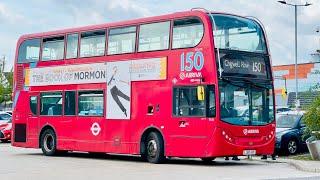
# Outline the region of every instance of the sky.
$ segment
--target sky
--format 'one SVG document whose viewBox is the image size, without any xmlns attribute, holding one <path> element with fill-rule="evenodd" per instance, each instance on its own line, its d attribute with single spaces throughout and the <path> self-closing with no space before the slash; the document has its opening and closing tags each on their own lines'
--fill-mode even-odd
<svg viewBox="0 0 320 180">
<path fill-rule="evenodd" d="M 0 59 L 4 54 L 7 60 L 6 65 L 6 70 L 10 70 L 12 66 L 15 55 L 16 42 L 21 35 L 26 34 L 49 31 L 68 28 L 133 19 L 189 10 L 195 7 L 202 7 L 214 11 L 231 13 L 246 16 L 254 16 L 261 20 L 266 29 L 271 53 L 272 61 L 273 65 L 294 64 L 294 8 L 290 6 L 284 5 L 279 3 L 275 0 L 175 0 L 82 0 L 30 0 L 26 1 L 16 0 L 0 0 Z M 307 2 L 312 3 L 312 6 L 298 8 L 298 63 L 310 62 L 311 58 L 310 54 L 320 48 L 320 33 L 315 32 L 320 25 L 320 0 L 287 0 L 288 3 L 292 3 L 303 4 Z"/>
</svg>

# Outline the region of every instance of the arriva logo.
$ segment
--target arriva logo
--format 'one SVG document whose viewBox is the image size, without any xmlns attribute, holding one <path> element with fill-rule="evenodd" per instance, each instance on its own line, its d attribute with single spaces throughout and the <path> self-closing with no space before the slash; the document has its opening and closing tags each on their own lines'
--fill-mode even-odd
<svg viewBox="0 0 320 180">
<path fill-rule="evenodd" d="M 251 134 L 259 134 L 259 132 L 260 134 L 259 129 L 243 129 L 243 133 L 244 135 Z"/>
</svg>

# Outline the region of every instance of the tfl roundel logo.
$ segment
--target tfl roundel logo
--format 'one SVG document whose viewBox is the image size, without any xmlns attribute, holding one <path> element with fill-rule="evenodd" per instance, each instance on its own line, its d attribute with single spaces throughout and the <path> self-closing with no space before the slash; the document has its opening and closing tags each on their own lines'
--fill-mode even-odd
<svg viewBox="0 0 320 180">
<path fill-rule="evenodd" d="M 94 123 L 93 123 L 90 129 L 93 135 L 96 136 L 100 133 L 101 129 L 98 123 L 96 122 Z"/>
</svg>

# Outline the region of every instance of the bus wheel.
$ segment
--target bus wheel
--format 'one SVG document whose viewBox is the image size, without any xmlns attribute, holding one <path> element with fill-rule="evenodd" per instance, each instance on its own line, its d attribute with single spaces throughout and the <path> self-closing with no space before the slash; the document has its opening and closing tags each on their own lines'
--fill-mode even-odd
<svg viewBox="0 0 320 180">
<path fill-rule="evenodd" d="M 145 144 L 146 153 L 145 156 L 148 161 L 148 162 L 157 164 L 160 163 L 164 162 L 165 158 L 164 153 L 164 143 L 162 138 L 160 134 L 155 132 L 151 132 L 148 136 L 146 141 Z"/>
<path fill-rule="evenodd" d="M 205 158 L 201 158 L 202 161 L 206 163 L 210 163 L 215 160 L 215 157 L 207 157 Z"/>
<path fill-rule="evenodd" d="M 56 137 L 55 133 L 52 129 L 48 129 L 44 131 L 41 136 L 41 148 L 44 155 L 48 156 L 52 156 L 56 154 L 57 153 L 56 144 Z"/>
</svg>

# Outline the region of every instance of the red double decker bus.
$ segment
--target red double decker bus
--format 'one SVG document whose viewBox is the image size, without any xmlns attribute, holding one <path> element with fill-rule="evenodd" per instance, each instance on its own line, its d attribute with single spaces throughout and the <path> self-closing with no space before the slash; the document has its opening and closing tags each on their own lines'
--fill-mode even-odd
<svg viewBox="0 0 320 180">
<path fill-rule="evenodd" d="M 14 70 L 14 101 L 12 146 L 31 148 L 41 148 L 44 154 L 50 156 L 61 152 L 78 151 L 97 153 L 112 153 L 140 155 L 151 163 L 160 163 L 167 157 L 194 157 L 209 161 L 222 156 L 273 154 L 275 137 L 273 82 L 271 70 L 270 56 L 264 29 L 257 20 L 230 14 L 208 12 L 200 9 L 196 10 L 121 22 L 104 24 L 35 34 L 25 35 L 18 39 Z"/>
</svg>

